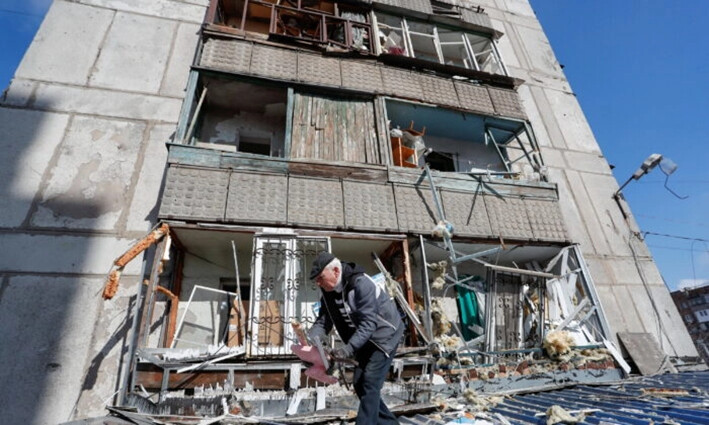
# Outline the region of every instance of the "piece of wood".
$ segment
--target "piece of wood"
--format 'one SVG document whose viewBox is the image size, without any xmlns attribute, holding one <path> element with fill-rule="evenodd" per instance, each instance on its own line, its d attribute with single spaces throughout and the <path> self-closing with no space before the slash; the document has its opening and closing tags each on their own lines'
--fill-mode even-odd
<svg viewBox="0 0 709 425">
<path fill-rule="evenodd" d="M 170 305 L 168 315 L 168 323 L 166 328 L 164 340 L 163 347 L 171 347 L 175 334 L 177 320 L 179 301 L 179 297 L 171 292 L 165 288 L 161 286 L 157 286 L 156 291 L 167 295 L 170 301 Z"/>
</svg>

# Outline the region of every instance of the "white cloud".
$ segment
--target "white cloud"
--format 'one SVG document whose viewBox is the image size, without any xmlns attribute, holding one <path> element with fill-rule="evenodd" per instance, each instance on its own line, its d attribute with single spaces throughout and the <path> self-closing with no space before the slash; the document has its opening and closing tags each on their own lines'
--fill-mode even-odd
<svg viewBox="0 0 709 425">
<path fill-rule="evenodd" d="M 677 287 L 678 290 L 686 289 L 690 289 L 703 286 L 709 285 L 709 279 L 681 279 Z"/>
</svg>

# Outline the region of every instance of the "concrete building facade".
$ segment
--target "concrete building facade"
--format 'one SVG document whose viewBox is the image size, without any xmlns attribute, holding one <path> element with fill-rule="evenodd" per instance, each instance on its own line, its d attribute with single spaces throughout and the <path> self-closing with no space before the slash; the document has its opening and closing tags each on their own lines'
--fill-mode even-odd
<svg viewBox="0 0 709 425">
<path fill-rule="evenodd" d="M 705 363 L 709 365 L 709 286 L 704 285 L 696 287 L 684 289 L 672 292 L 671 295 L 694 343 L 700 355 Z"/>
<path fill-rule="evenodd" d="M 405 347 L 418 347 L 434 335 L 431 301 L 440 296 L 444 310 L 464 324 L 460 301 L 430 289 L 427 263 L 448 259 L 449 283 L 465 282 L 488 297 L 485 320 L 458 331 L 466 341 L 477 339 L 487 351 L 538 348 L 545 332 L 577 320 L 581 337 L 599 344 L 607 339 L 619 347 L 617 332 L 650 333 L 670 359 L 698 355 L 626 204 L 613 198 L 618 185 L 527 0 L 290 2 L 182 0 L 55 0 L 1 101 L 0 112 L 4 206 L 0 224 L 0 360 L 2 422 L 48 424 L 104 414 L 106 405 L 127 401 L 140 385 L 160 395 L 173 387 L 164 364 L 147 359 L 177 349 L 227 345 L 236 358 L 268 359 L 275 373 L 259 380 L 239 363 L 213 372 L 229 374 L 232 384 L 295 388 L 301 371 L 289 359 L 293 317 L 307 324 L 318 297 L 301 273 L 316 251 L 328 250 L 377 272 L 368 255 L 375 251 L 397 279 L 411 310 L 422 296 L 421 330 L 412 325 Z M 160 222 L 171 228 L 154 249 L 120 267 L 119 291 L 110 301 L 100 298 L 107 272 L 117 270 L 113 261 Z M 224 335 L 204 323 L 205 316 L 227 326 Z M 527 296 L 532 306 L 510 314 Z M 179 299 L 179 304 L 157 290 L 160 285 Z M 528 318 L 538 320 L 532 331 L 521 323 Z M 439 224 L 445 237 L 430 235 Z"/>
</svg>

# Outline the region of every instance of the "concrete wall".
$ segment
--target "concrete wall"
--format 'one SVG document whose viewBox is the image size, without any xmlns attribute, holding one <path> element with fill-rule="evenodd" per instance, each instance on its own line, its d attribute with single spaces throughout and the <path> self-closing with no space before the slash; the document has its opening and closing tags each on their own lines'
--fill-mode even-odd
<svg viewBox="0 0 709 425">
<path fill-rule="evenodd" d="M 127 267 L 117 298 L 104 303 L 100 297 L 104 277 L 113 260 L 154 224 L 166 155 L 165 143 L 174 131 L 207 0 L 88 0 L 54 2 L 0 104 L 0 198 L 3 202 L 0 224 L 0 367 L 0 422 L 8 424 L 56 424 L 78 417 L 103 415 L 117 388 L 121 361 L 141 273 L 140 257 Z"/>
<path fill-rule="evenodd" d="M 572 240 L 580 243 L 609 322 L 613 331 L 645 332 L 653 334 L 668 355 L 696 355 L 696 351 L 646 245 L 631 234 L 638 229 L 632 217 L 626 222 L 612 196 L 618 185 L 552 50 L 528 0 L 476 0 L 491 17 L 494 27 L 505 34 L 499 41 L 500 52 L 512 76 L 526 80 L 519 91 L 523 104 L 539 142 L 543 156 L 550 169 L 550 179 L 559 185 L 561 208 Z"/>
</svg>

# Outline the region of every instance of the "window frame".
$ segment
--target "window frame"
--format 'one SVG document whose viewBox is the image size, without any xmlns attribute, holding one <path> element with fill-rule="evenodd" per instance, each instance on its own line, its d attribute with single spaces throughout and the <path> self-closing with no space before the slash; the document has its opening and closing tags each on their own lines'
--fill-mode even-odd
<svg viewBox="0 0 709 425">
<path fill-rule="evenodd" d="M 471 66 L 463 66 L 463 68 L 498 75 L 510 76 L 497 46 L 497 42 L 494 38 L 484 34 L 459 28 L 416 20 L 407 17 L 377 12 L 373 11 L 370 19 L 375 33 L 374 42 L 376 56 L 388 54 L 383 47 L 379 35 L 380 29 L 385 28 L 401 32 L 404 46 L 404 52 L 401 56 L 434 62 L 428 59 L 417 58 L 411 37 L 412 33 L 418 36 L 432 38 L 438 58 L 437 63 L 446 65 L 442 49 L 442 45 L 459 42 L 441 42 L 440 34 L 443 30 L 460 33 L 467 58 Z M 500 71 L 499 73 L 484 71 L 478 57 L 486 53 L 491 54 Z M 470 35 L 488 40 L 490 51 L 476 52 L 470 39 Z M 431 35 L 412 30 L 409 23 L 414 24 L 429 25 L 433 31 Z M 400 19 L 400 29 L 388 24 L 380 23 L 380 17 Z M 450 66 L 461 66 L 448 64 Z M 464 63 L 466 58 L 462 58 Z"/>
</svg>

